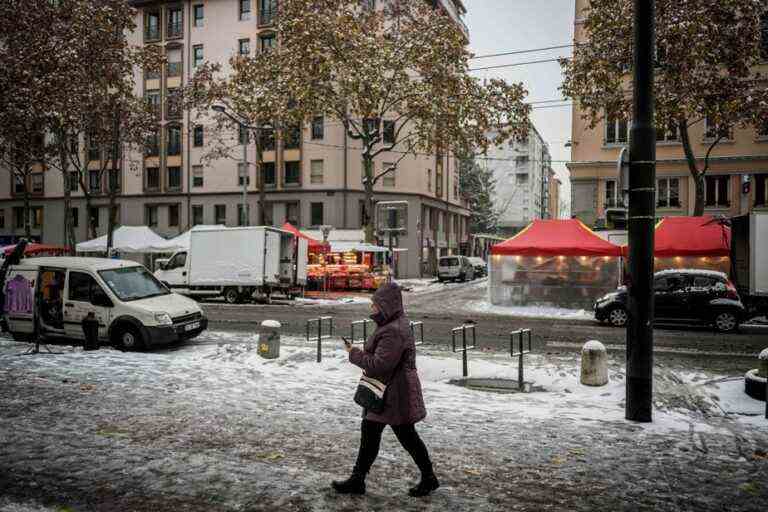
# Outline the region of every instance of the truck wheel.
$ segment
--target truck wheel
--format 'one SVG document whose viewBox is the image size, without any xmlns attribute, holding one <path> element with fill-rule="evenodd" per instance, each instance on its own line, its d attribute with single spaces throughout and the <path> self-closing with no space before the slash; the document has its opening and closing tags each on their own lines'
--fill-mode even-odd
<svg viewBox="0 0 768 512">
<path fill-rule="evenodd" d="M 226 303 L 231 304 L 236 304 L 240 302 L 240 292 L 235 288 L 229 288 L 224 291 L 223 297 Z"/>
<path fill-rule="evenodd" d="M 135 327 L 129 325 L 118 327 L 115 337 L 118 346 L 124 350 L 129 351 L 134 351 L 143 349 L 145 344 L 142 336 Z"/>
<path fill-rule="evenodd" d="M 720 311 L 715 313 L 714 325 L 717 331 L 722 332 L 730 332 L 735 331 L 738 327 L 738 319 L 736 315 L 731 311 Z"/>
<path fill-rule="evenodd" d="M 615 327 L 622 327 L 626 326 L 628 319 L 628 314 L 627 310 L 623 307 L 617 306 L 610 310 L 607 316 L 607 318 L 610 324 Z"/>
</svg>

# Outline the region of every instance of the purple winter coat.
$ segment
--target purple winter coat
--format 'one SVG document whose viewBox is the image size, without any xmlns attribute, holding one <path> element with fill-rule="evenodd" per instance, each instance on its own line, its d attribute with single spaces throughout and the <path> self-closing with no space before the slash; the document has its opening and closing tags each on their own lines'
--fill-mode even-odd
<svg viewBox="0 0 768 512">
<path fill-rule="evenodd" d="M 422 390 L 415 363 L 415 344 L 408 320 L 404 313 L 401 290 L 395 283 L 380 287 L 373 296 L 373 301 L 386 316 L 386 324 L 377 327 L 373 334 L 366 342 L 363 350 L 355 348 L 348 354 L 350 362 L 363 369 L 366 375 L 386 383 L 385 408 L 379 415 L 368 411 L 365 417 L 369 420 L 390 425 L 415 424 L 426 417 L 426 410 L 423 399 Z M 394 371 L 402 358 L 402 365 Z"/>
</svg>

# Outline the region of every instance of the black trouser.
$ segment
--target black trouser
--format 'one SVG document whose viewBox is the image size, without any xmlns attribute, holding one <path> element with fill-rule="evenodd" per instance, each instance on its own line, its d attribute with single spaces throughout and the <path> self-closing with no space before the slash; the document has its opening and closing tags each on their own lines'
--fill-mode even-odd
<svg viewBox="0 0 768 512">
<path fill-rule="evenodd" d="M 361 428 L 361 438 L 358 456 L 354 469 L 354 473 L 365 478 L 378 454 L 383 431 L 386 425 L 382 423 L 362 419 Z M 411 456 L 423 475 L 431 475 L 433 471 L 427 448 L 417 433 L 413 424 L 393 425 L 391 427 L 400 443 Z"/>
</svg>

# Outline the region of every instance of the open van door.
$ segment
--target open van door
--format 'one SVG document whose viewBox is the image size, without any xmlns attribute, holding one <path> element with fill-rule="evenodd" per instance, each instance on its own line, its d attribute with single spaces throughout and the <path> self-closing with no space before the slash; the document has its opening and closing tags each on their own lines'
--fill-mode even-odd
<svg viewBox="0 0 768 512">
<path fill-rule="evenodd" d="M 308 249 L 308 240 L 307 240 L 298 236 L 297 241 L 296 266 L 296 285 L 301 286 L 306 286 L 307 282 Z"/>
<path fill-rule="evenodd" d="M 8 272 L 3 289 L 5 296 L 3 313 L 7 322 L 8 330 L 15 335 L 30 336 L 34 333 L 35 325 L 35 297 L 39 274 L 39 269 L 26 269 L 13 266 Z"/>
</svg>

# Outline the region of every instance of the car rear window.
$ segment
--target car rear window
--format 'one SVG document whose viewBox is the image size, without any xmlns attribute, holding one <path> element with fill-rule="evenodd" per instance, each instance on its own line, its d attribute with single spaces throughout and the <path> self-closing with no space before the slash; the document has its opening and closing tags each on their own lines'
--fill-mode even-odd
<svg viewBox="0 0 768 512">
<path fill-rule="evenodd" d="M 718 283 L 714 278 L 708 277 L 696 276 L 693 280 L 693 288 L 708 288 L 713 287 Z"/>
<path fill-rule="evenodd" d="M 440 260 L 440 265 L 443 266 L 457 266 L 459 265 L 458 258 L 444 258 Z"/>
</svg>

